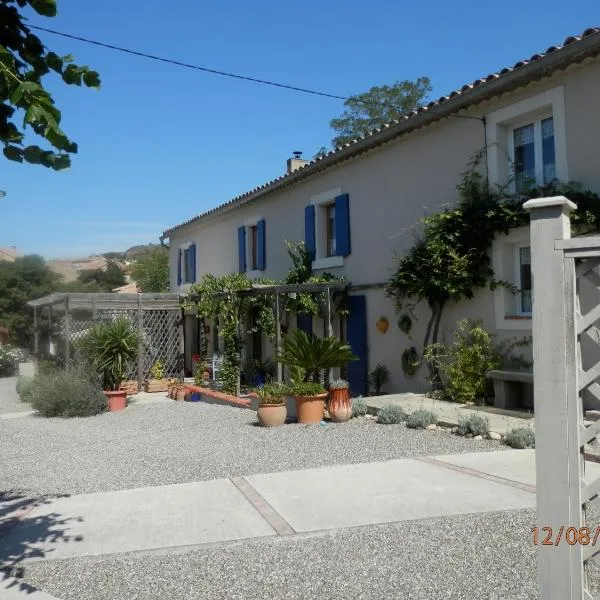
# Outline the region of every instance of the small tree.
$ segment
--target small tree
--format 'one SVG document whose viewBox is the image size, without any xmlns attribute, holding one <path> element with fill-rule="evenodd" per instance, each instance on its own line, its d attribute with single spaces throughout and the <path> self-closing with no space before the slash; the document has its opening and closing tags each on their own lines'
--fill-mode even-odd
<svg viewBox="0 0 600 600">
<path fill-rule="evenodd" d="M 334 147 L 343 145 L 375 129 L 400 118 L 409 112 L 421 106 L 427 95 L 432 89 L 429 78 L 421 77 L 414 81 L 399 81 L 391 85 L 377 86 L 372 87 L 369 91 L 351 97 L 343 103 L 347 110 L 340 117 L 330 120 L 330 126 L 336 134 L 332 141 Z M 321 148 L 316 157 L 322 154 L 324 148 Z"/>
<path fill-rule="evenodd" d="M 169 258 L 167 250 L 162 248 L 154 248 L 138 259 L 132 269 L 131 276 L 142 292 L 156 293 L 167 292 L 169 289 Z"/>
</svg>

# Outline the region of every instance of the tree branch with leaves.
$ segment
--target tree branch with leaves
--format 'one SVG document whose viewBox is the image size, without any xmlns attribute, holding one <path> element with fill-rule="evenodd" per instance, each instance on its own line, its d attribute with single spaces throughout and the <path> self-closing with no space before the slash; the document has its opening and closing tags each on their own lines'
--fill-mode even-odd
<svg viewBox="0 0 600 600">
<path fill-rule="evenodd" d="M 71 140 L 61 128 L 61 114 L 52 96 L 44 86 L 46 76 L 52 72 L 59 76 L 65 84 L 95 88 L 100 88 L 100 76 L 88 67 L 75 64 L 72 56 L 60 56 L 49 50 L 27 25 L 21 10 L 29 6 L 41 16 L 52 17 L 57 15 L 56 0 L 1 0 L 0 5 L 0 139 L 5 157 L 16 162 L 37 164 L 57 170 L 68 168 L 71 163 L 71 155 L 77 153 L 77 144 Z M 27 145 L 25 141 L 27 127 L 49 144 L 46 149 L 36 145 Z"/>
</svg>

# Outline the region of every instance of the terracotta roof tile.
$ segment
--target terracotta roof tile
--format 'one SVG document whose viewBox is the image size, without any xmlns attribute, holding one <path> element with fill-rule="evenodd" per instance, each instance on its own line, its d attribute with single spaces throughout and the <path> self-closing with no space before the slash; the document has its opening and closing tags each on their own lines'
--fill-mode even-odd
<svg viewBox="0 0 600 600">
<path fill-rule="evenodd" d="M 550 46 L 545 52 L 532 55 L 529 59 L 525 59 L 517 62 L 511 67 L 506 67 L 495 73 L 490 74 L 471 83 L 465 84 L 458 90 L 454 90 L 445 96 L 405 115 L 399 120 L 395 120 L 360 137 L 329 152 L 325 156 L 314 159 L 293 172 L 278 177 L 235 197 L 231 200 L 206 211 L 184 222 L 165 230 L 162 237 L 167 237 L 172 231 L 220 211 L 235 204 L 243 202 L 258 194 L 263 190 L 267 190 L 283 180 L 289 180 L 289 184 L 294 182 L 302 171 L 308 171 L 304 176 L 308 176 L 309 171 L 317 172 L 321 169 L 314 168 L 324 160 L 338 155 L 341 160 L 345 160 L 347 156 L 339 156 L 346 149 L 351 147 L 380 133 L 385 129 L 394 129 L 397 125 L 402 125 L 402 132 L 399 127 L 398 135 L 403 133 L 406 122 L 423 113 L 431 112 L 434 119 L 436 114 L 431 110 L 443 104 L 449 100 L 459 97 L 475 89 L 500 79 L 533 63 L 539 62 L 550 55 L 560 51 L 568 46 L 581 41 L 590 36 L 597 35 L 598 39 L 596 53 L 600 53 L 600 28 L 592 27 L 587 29 L 580 36 L 570 36 L 566 38 L 561 46 Z"/>
</svg>

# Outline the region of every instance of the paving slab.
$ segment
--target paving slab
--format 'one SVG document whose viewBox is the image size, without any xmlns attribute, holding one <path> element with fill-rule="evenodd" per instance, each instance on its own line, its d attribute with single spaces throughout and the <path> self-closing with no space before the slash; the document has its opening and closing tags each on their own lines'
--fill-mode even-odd
<svg viewBox="0 0 600 600">
<path fill-rule="evenodd" d="M 501 453 L 487 453 L 483 452 L 458 455 L 435 456 L 435 460 L 461 467 L 525 484 L 535 486 L 536 481 L 535 464 L 535 449 L 524 449 Z M 591 480 L 600 477 L 600 464 L 586 460 L 585 467 L 587 477 Z"/>
<path fill-rule="evenodd" d="M 305 532 L 359 526 L 479 512 L 529 508 L 535 506 L 535 495 L 528 491 L 452 470 L 445 467 L 412 459 L 401 459 L 378 463 L 347 465 L 291 472 L 249 476 L 245 478 L 286 521 L 298 532 Z M 511 453 L 499 451 L 498 456 Z"/>
<path fill-rule="evenodd" d="M 117 553 L 220 542 L 275 535 L 274 531 L 229 479 L 209 481 L 81 495 L 55 499 L 29 512 L 0 542 L 0 562 L 30 561 Z"/>
<path fill-rule="evenodd" d="M 365 398 L 371 413 L 375 414 L 382 408 L 389 405 L 400 405 L 407 413 L 419 409 L 432 410 L 438 417 L 441 422 L 452 425 L 456 425 L 460 417 L 467 417 L 471 415 L 485 416 L 489 422 L 491 431 L 503 434 L 514 428 L 526 427 L 534 429 L 533 413 L 500 410 L 493 407 L 481 407 L 450 402 L 430 398 L 423 394 L 407 393 L 401 393 Z"/>
</svg>

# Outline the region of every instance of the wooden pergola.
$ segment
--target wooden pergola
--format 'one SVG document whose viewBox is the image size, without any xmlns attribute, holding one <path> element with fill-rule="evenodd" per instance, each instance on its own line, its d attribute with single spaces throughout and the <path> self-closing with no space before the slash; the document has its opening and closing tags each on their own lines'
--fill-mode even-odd
<svg viewBox="0 0 600 600">
<path fill-rule="evenodd" d="M 39 323 L 41 310 L 48 309 L 48 320 L 51 325 L 54 312 L 64 314 L 64 350 L 66 358 L 70 356 L 70 348 L 72 335 L 73 315 L 74 311 L 84 311 L 90 314 L 92 323 L 97 320 L 102 312 L 117 313 L 121 312 L 136 313 L 139 336 L 137 376 L 140 387 L 144 377 L 143 348 L 144 317 L 150 312 L 171 315 L 173 319 L 177 318 L 178 330 L 177 334 L 178 342 L 177 353 L 183 354 L 183 325 L 181 321 L 181 300 L 179 294 L 169 293 L 55 293 L 33 300 L 26 303 L 34 309 L 34 353 L 39 354 Z"/>
<path fill-rule="evenodd" d="M 328 335 L 333 335 L 332 316 L 333 293 L 346 291 L 351 285 L 347 282 L 333 280 L 329 282 L 293 284 L 268 284 L 254 283 L 251 288 L 216 294 L 215 297 L 225 298 L 231 294 L 236 294 L 242 296 L 273 296 L 275 300 L 276 340 L 276 349 L 277 355 L 281 354 L 281 335 L 280 320 L 281 314 L 280 297 L 300 293 L 318 293 L 326 295 L 326 319 Z M 277 381 L 282 384 L 283 378 L 283 365 L 277 361 Z M 187 298 L 192 301 L 196 300 L 200 297 L 191 294 Z M 240 386 L 238 377 L 238 396 Z"/>
</svg>

